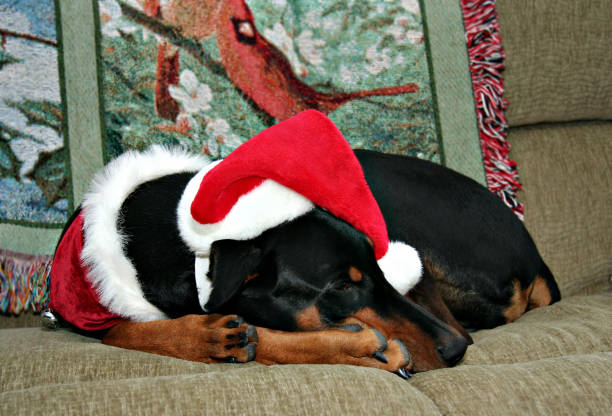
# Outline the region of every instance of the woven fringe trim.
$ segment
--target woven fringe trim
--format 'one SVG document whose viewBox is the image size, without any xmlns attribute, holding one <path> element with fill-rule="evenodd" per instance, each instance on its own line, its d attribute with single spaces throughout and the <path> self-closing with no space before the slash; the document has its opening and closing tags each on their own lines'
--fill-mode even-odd
<svg viewBox="0 0 612 416">
<path fill-rule="evenodd" d="M 506 141 L 508 127 L 505 113 L 508 103 L 503 97 L 504 85 L 501 73 L 504 69 L 505 55 L 501 40 L 494 0 L 461 0 L 464 19 L 474 94 L 476 103 L 481 145 L 488 188 L 500 197 L 515 213 L 520 219 L 524 220 L 524 206 L 517 201 L 517 191 L 522 188 L 519 182 L 515 161 L 509 159 L 510 144 Z"/>
<path fill-rule="evenodd" d="M 46 308 L 49 300 L 49 284 L 52 256 L 38 256 L 26 255 L 5 250 L 0 250 L 0 312 L 6 314 L 18 314 L 28 310 L 38 312 Z"/>
</svg>

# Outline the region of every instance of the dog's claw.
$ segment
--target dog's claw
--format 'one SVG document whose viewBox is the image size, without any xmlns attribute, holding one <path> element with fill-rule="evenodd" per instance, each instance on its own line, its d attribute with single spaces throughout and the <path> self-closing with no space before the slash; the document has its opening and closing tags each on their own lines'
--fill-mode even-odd
<svg viewBox="0 0 612 416">
<path fill-rule="evenodd" d="M 380 351 L 376 351 L 373 355 L 373 357 L 386 364 L 388 363 L 388 361 L 384 354 Z"/>
<path fill-rule="evenodd" d="M 232 329 L 232 328 L 236 328 L 243 324 L 244 322 L 244 320 L 242 318 L 238 317 L 230 321 L 226 324 L 226 327 Z"/>
<path fill-rule="evenodd" d="M 397 374 L 402 378 L 407 380 L 408 379 L 412 378 L 413 374 L 409 371 L 403 368 L 401 368 L 397 370 Z"/>
</svg>

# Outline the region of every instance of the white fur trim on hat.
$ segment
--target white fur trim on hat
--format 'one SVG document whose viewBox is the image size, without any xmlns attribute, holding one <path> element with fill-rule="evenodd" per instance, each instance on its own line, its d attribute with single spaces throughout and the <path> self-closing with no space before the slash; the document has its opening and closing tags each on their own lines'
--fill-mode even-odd
<svg viewBox="0 0 612 416">
<path fill-rule="evenodd" d="M 184 191 L 177 209 L 178 226 L 182 239 L 196 255 L 195 266 L 195 275 L 199 301 L 203 309 L 207 302 L 212 289 L 211 283 L 207 275 L 208 270 L 210 250 L 213 242 L 225 239 L 243 240 L 255 238 L 267 230 L 305 214 L 314 208 L 314 204 L 306 198 L 292 190 L 269 179 L 264 181 L 258 186 L 240 197 L 223 220 L 213 224 L 201 224 L 194 219 L 191 214 L 191 204 L 206 173 L 220 162 L 215 162 L 203 169 L 191 179 Z"/>
<path fill-rule="evenodd" d="M 135 268 L 125 254 L 123 249 L 125 238 L 118 230 L 117 223 L 119 212 L 124 201 L 139 185 L 163 176 L 183 172 L 197 172 L 210 163 L 208 159 L 185 152 L 179 149 L 170 149 L 160 146 L 154 146 L 142 153 L 131 151 L 125 153 L 109 163 L 104 170 L 95 176 L 91 189 L 83 201 L 84 235 L 84 246 L 81 256 L 83 263 L 90 269 L 87 277 L 97 291 L 101 304 L 114 314 L 137 321 L 146 321 L 166 318 L 163 312 L 146 300 L 138 281 Z"/>
<path fill-rule="evenodd" d="M 388 282 L 401 294 L 405 294 L 418 283 L 422 275 L 422 265 L 418 253 L 413 247 L 401 242 L 390 242 L 388 249 L 384 256 L 379 259 L 378 263 Z"/>
<path fill-rule="evenodd" d="M 194 219 L 191 214 L 191 204 L 196 195 L 203 178 L 208 171 L 208 166 L 191 179 L 184 192 L 178 207 L 178 225 L 181 236 L 190 248 L 199 256 L 209 255 L 212 242 L 225 239 L 245 240 L 257 237 L 265 231 L 303 215 L 314 208 L 314 204 L 302 195 L 272 180 L 267 179 L 255 188 L 240 197 L 223 220 L 212 224 L 201 224 Z"/>
</svg>

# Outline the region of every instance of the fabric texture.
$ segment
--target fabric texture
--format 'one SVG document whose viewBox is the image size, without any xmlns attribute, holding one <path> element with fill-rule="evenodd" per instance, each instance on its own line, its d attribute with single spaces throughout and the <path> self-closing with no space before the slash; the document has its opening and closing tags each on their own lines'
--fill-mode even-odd
<svg viewBox="0 0 612 416">
<path fill-rule="evenodd" d="M 464 366 L 438 371 L 435 377 L 417 375 L 412 383 L 421 391 L 427 393 L 442 414 L 477 415 L 489 415 L 493 414 L 514 415 L 603 415 L 608 414 L 612 405 L 612 386 L 609 382 L 612 369 L 612 352 L 583 355 L 574 355 L 551 359 L 507 365 L 492 365 Z"/>
<path fill-rule="evenodd" d="M 522 0 L 519 7 L 514 0 L 497 0 L 497 7 L 502 37 L 507 56 L 504 76 L 509 106 L 506 116 L 511 127 L 538 123 L 602 119 L 612 119 L 612 87 L 610 43 L 612 36 L 612 8 L 608 0 L 586 0 L 582 1 L 562 0 Z"/>
<path fill-rule="evenodd" d="M 526 204 L 526 224 L 540 251 L 559 284 L 562 296 L 580 293 L 590 293 L 609 286 L 612 272 L 612 180 L 612 122 L 577 122 L 571 123 L 542 125 L 510 130 L 509 140 L 513 143 L 512 158 L 517 159 L 524 190 L 519 196 Z"/>
<path fill-rule="evenodd" d="M 120 412 L 157 414 L 161 413 L 274 414 L 457 414 L 595 414 L 607 414 L 612 405 L 612 386 L 609 382 L 612 365 L 612 327 L 608 324 L 612 317 L 612 290 L 595 295 L 569 297 L 548 308 L 539 308 L 529 312 L 512 324 L 473 334 L 475 343 L 469 347 L 466 357 L 457 367 L 420 373 L 407 381 L 385 371 L 350 366 L 316 365 L 289 365 L 265 366 L 256 363 L 242 364 L 203 364 L 106 346 L 96 340 L 64 330 L 50 331 L 39 328 L 3 329 L 0 338 L 0 411 L 4 414 L 27 414 L 42 408 L 49 414 L 83 413 L 112 414 Z"/>
<path fill-rule="evenodd" d="M 460 3 L 463 11 L 472 80 L 484 167 L 489 189 L 501 198 L 515 213 L 519 218 L 523 219 L 524 206 L 517 200 L 517 191 L 520 187 L 515 161 L 509 160 L 510 143 L 506 140 L 508 129 L 505 113 L 508 103 L 504 96 L 504 83 L 502 75 L 505 67 L 505 53 L 499 31 L 499 26 L 495 2 L 476 0 L 464 0 Z"/>
<path fill-rule="evenodd" d="M 509 364 L 519 362 L 526 362 L 565 356 L 589 354 L 595 352 L 612 352 L 612 310 L 609 305 L 612 298 L 612 290 L 603 292 L 586 296 L 572 296 L 546 308 L 538 308 L 528 312 L 516 322 L 489 330 L 482 330 L 474 333 L 475 344 L 469 348 L 462 362 L 466 365 L 481 364 Z"/>
</svg>

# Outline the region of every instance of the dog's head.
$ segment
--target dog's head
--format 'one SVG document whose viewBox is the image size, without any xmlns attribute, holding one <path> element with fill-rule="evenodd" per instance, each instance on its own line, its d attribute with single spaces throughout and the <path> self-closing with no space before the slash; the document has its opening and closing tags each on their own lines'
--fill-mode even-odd
<svg viewBox="0 0 612 416">
<path fill-rule="evenodd" d="M 290 331 L 319 329 L 354 324 L 377 329 L 389 339 L 398 338 L 405 344 L 411 353 L 414 371 L 421 371 L 453 365 L 463 356 L 468 343 L 457 331 L 399 293 L 387 282 L 376 260 L 371 243 L 363 233 L 318 207 L 304 216 L 271 229 L 254 239 L 245 241 L 225 240 L 215 242 L 212 247 L 209 275 L 213 286 L 206 308 L 212 312 L 237 313 L 253 324 L 270 328 Z"/>
</svg>

